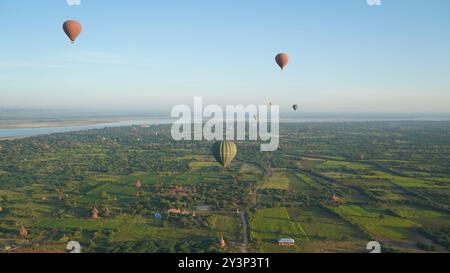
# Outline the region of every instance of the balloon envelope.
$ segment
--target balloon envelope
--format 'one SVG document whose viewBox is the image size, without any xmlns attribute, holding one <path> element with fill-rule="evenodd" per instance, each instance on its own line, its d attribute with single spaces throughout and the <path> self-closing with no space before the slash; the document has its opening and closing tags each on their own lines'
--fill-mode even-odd
<svg viewBox="0 0 450 273">
<path fill-rule="evenodd" d="M 285 53 L 281 53 L 277 55 L 275 59 L 278 65 L 280 66 L 281 70 L 284 70 L 289 61 L 289 56 Z"/>
<path fill-rule="evenodd" d="M 66 34 L 72 42 L 75 42 L 76 39 L 80 34 L 82 30 L 82 27 L 80 23 L 74 20 L 69 20 L 63 23 L 63 29 Z"/>
<path fill-rule="evenodd" d="M 225 168 L 232 162 L 235 157 L 237 153 L 237 147 L 235 143 L 231 141 L 219 141 L 215 143 L 214 144 L 212 148 L 212 152 L 217 162 L 221 164 L 223 168 Z"/>
</svg>

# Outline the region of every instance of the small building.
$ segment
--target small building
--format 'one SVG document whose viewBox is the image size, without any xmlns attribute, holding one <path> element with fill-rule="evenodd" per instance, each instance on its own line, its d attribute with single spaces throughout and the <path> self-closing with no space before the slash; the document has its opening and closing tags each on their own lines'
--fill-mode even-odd
<svg viewBox="0 0 450 273">
<path fill-rule="evenodd" d="M 13 251 L 17 250 L 17 247 L 13 246 L 6 246 L 5 248 L 4 246 L 4 251 L 8 252 L 6 253 L 11 253 Z"/>
<path fill-rule="evenodd" d="M 167 212 L 171 214 L 180 214 L 181 212 L 181 210 L 180 209 L 172 208 L 167 211 Z"/>
<path fill-rule="evenodd" d="M 141 181 L 137 180 L 135 185 L 137 189 L 138 188 L 141 188 L 142 186 L 142 185 Z"/>
<path fill-rule="evenodd" d="M 192 193 L 191 192 L 191 191 L 187 189 L 185 189 L 181 186 L 176 186 L 174 187 L 169 189 L 165 191 L 165 194 L 171 196 L 178 196 L 182 197 L 187 196 Z"/>
<path fill-rule="evenodd" d="M 21 227 L 20 230 L 19 234 L 21 235 L 19 236 L 26 238 L 28 235 L 28 230 L 23 227 Z"/>
<path fill-rule="evenodd" d="M 280 238 L 282 239 L 278 239 L 278 245 L 283 246 L 295 246 L 295 240 L 290 238 Z"/>
<path fill-rule="evenodd" d="M 332 198 L 331 198 L 333 202 L 337 203 L 341 202 L 341 198 L 339 197 L 335 194 L 333 194 Z"/>
<path fill-rule="evenodd" d="M 93 207 L 91 211 L 91 217 L 94 221 L 95 220 L 99 218 L 98 212 L 99 213 L 98 209 L 95 207 Z"/>
<path fill-rule="evenodd" d="M 207 212 L 211 210 L 211 206 L 207 205 L 197 205 L 199 206 L 195 206 L 195 210 L 201 212 Z"/>
</svg>

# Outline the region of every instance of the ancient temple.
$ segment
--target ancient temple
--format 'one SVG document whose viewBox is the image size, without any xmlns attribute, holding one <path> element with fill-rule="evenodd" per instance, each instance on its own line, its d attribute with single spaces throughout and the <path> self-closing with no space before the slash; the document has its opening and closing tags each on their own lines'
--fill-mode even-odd
<svg viewBox="0 0 450 273">
<path fill-rule="evenodd" d="M 220 248 L 225 248 L 226 247 L 226 243 L 223 236 L 222 235 L 220 242 L 219 240 L 219 244 Z"/>
<path fill-rule="evenodd" d="M 94 221 L 95 220 L 99 218 L 98 212 L 99 214 L 99 212 L 96 207 L 93 207 L 91 211 L 91 217 Z"/>
</svg>

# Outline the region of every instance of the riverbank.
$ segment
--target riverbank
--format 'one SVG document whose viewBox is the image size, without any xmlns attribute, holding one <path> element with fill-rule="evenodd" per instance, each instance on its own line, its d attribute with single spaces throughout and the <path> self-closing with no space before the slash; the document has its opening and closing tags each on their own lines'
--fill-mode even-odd
<svg viewBox="0 0 450 273">
<path fill-rule="evenodd" d="M 174 122 L 171 119 L 162 117 L 116 117 L 116 118 L 76 120 L 74 119 L 65 120 L 35 121 L 29 122 L 34 126 L 29 126 L 30 124 L 20 123 L 16 121 L 15 125 L 11 127 L 6 126 L 3 122 L 4 127 L 0 129 L 0 140 L 12 140 L 20 138 L 57 133 L 95 129 L 100 129 L 108 127 L 114 127 L 147 125 L 168 124 Z"/>
<path fill-rule="evenodd" d="M 98 124 L 105 124 L 125 121 L 132 120 L 144 119 L 149 117 L 113 117 L 109 118 L 101 118 L 73 119 L 60 119 L 38 120 L 0 120 L 0 129 L 25 129 L 48 128 L 73 127 L 82 126 L 86 126 Z"/>
</svg>

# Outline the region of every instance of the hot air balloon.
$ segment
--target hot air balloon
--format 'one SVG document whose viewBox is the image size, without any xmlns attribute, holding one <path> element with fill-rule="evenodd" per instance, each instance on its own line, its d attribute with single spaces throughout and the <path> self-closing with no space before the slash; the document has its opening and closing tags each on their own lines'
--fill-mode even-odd
<svg viewBox="0 0 450 273">
<path fill-rule="evenodd" d="M 296 112 L 298 110 L 298 106 L 296 103 L 294 106 L 293 104 L 293 108 Z"/>
<path fill-rule="evenodd" d="M 280 67 L 282 71 L 283 71 L 286 65 L 287 65 L 289 61 L 289 57 L 288 55 L 284 53 L 281 53 L 277 55 L 275 59 L 277 63 Z"/>
<path fill-rule="evenodd" d="M 82 27 L 80 23 L 74 20 L 69 20 L 63 23 L 63 29 L 66 34 L 72 42 L 73 43 L 74 43 L 77 37 L 78 37 L 82 30 Z"/>
<path fill-rule="evenodd" d="M 215 143 L 214 144 L 212 148 L 212 152 L 217 161 L 217 162 L 221 164 L 223 168 L 225 168 L 232 162 L 235 157 L 237 153 L 237 147 L 235 143 L 231 141 L 219 141 Z"/>
</svg>

